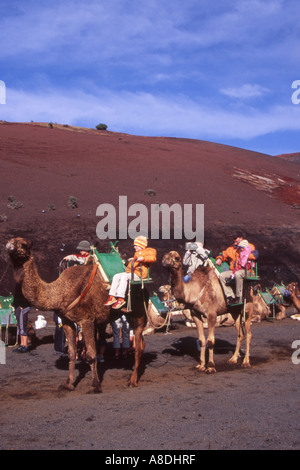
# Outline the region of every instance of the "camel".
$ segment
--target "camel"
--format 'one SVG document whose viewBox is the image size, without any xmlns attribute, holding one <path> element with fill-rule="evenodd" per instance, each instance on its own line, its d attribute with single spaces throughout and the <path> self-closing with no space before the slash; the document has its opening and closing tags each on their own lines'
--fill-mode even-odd
<svg viewBox="0 0 300 470">
<path fill-rule="evenodd" d="M 298 312 L 299 314 L 300 312 L 300 291 L 298 286 L 296 282 L 292 282 L 287 286 L 287 290 L 290 294 L 291 299 L 294 305 Z"/>
<path fill-rule="evenodd" d="M 284 306 L 288 304 L 283 305 L 284 300 L 283 295 L 280 291 L 278 287 L 276 285 L 270 290 L 270 294 L 274 297 L 276 301 L 275 306 L 275 315 L 277 320 L 282 320 L 286 318 L 286 306 Z"/>
<path fill-rule="evenodd" d="M 204 371 L 207 373 L 212 373 L 216 372 L 214 360 L 215 329 L 217 317 L 228 311 L 223 291 L 214 268 L 209 265 L 197 268 L 192 275 L 191 279 L 188 283 L 184 283 L 182 272 L 182 257 L 175 251 L 171 251 L 163 256 L 162 264 L 170 273 L 172 290 L 175 297 L 178 301 L 183 303 L 191 310 L 193 319 L 196 324 L 200 345 L 200 360 L 196 367 L 200 371 Z M 244 335 L 242 325 L 242 308 L 234 309 L 230 312 L 235 320 L 235 324 L 237 331 L 237 342 L 235 352 L 228 362 L 232 364 L 236 364 L 238 360 L 241 345 Z M 246 367 L 250 367 L 250 345 L 252 336 L 251 329 L 251 324 L 252 304 L 246 304 L 245 311 L 246 347 L 246 353 L 242 365 Z M 206 342 L 203 324 L 203 318 L 208 322 L 208 337 Z M 208 363 L 206 364 L 205 357 L 206 343 L 209 351 Z"/>
<path fill-rule="evenodd" d="M 32 244 L 24 238 L 18 237 L 8 241 L 6 247 L 14 268 L 14 275 L 16 282 L 20 284 L 24 296 L 31 305 L 42 311 L 55 311 L 61 318 L 68 343 L 69 369 L 67 382 L 61 386 L 67 390 L 74 390 L 76 350 L 76 334 L 75 323 L 80 325 L 86 346 L 86 357 L 90 365 L 92 374 L 92 390 L 97 393 L 102 391 L 97 370 L 95 335 L 95 327 L 102 328 L 109 322 L 110 308 L 103 305 L 107 299 L 108 294 L 102 277 L 99 270 L 94 268 L 94 263 L 81 266 L 73 266 L 63 271 L 59 278 L 52 282 L 48 283 L 42 280 L 39 275 L 31 252 Z M 146 323 L 146 314 L 144 306 L 144 301 L 148 302 L 147 292 L 141 294 L 138 286 L 133 286 L 136 291 L 131 299 L 132 311 L 131 315 L 135 336 L 135 366 L 128 383 L 129 386 L 137 386 L 139 368 L 145 345 L 142 334 L 143 329 Z M 94 280 L 91 279 L 91 272 L 94 272 Z"/>
<path fill-rule="evenodd" d="M 263 299 L 258 290 L 262 290 L 260 285 L 256 285 L 256 286 L 250 288 L 250 296 L 252 299 L 252 322 L 258 322 L 258 323 L 272 315 L 271 314 L 271 310 L 270 308 Z"/>
</svg>

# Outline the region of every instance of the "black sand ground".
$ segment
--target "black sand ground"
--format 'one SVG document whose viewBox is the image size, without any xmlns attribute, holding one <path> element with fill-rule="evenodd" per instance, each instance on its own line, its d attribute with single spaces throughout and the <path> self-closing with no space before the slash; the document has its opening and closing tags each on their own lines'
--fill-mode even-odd
<svg viewBox="0 0 300 470">
<path fill-rule="evenodd" d="M 232 356 L 236 335 L 234 327 L 221 327 L 216 330 L 216 374 L 208 376 L 195 370 L 197 362 L 196 331 L 177 321 L 168 335 L 161 331 L 146 337 L 146 349 L 143 360 L 142 373 L 138 388 L 131 389 L 126 386 L 133 364 L 132 358 L 115 361 L 112 356 L 111 343 L 109 338 L 105 363 L 98 366 L 104 393 L 97 395 L 89 394 L 91 374 L 88 366 L 78 360 L 77 367 L 77 386 L 74 392 L 59 391 L 58 386 L 67 379 L 67 360 L 55 355 L 53 347 L 53 327 L 49 313 L 47 329 L 38 330 L 39 345 L 28 354 L 16 354 L 11 347 L 7 349 L 6 365 L 0 365 L 1 434 L 0 449 L 55 449 L 59 450 L 84 449 L 105 451 L 116 450 L 169 450 L 182 451 L 235 449 L 290 450 L 300 449 L 299 398 L 300 364 L 292 364 L 292 354 L 299 363 L 299 352 L 292 348 L 293 341 L 300 340 L 300 323 L 292 319 L 269 321 L 253 325 L 251 369 L 244 369 L 239 366 L 229 366 L 226 361 Z"/>
</svg>

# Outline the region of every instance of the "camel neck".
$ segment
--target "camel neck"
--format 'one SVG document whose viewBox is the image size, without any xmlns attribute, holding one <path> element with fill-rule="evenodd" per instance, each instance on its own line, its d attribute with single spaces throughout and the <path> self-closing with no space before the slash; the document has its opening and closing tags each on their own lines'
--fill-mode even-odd
<svg viewBox="0 0 300 470">
<path fill-rule="evenodd" d="M 184 296 L 184 289 L 182 271 L 182 267 L 181 267 L 178 269 L 171 270 L 171 282 L 172 290 L 176 298 L 180 297 L 182 300 Z"/>
<path fill-rule="evenodd" d="M 55 298 L 53 288 L 53 283 L 47 283 L 41 279 L 38 273 L 33 257 L 32 256 L 23 264 L 23 272 L 22 291 L 25 297 L 29 303 L 33 306 L 42 310 L 53 310 L 58 307 L 55 304 Z"/>
</svg>

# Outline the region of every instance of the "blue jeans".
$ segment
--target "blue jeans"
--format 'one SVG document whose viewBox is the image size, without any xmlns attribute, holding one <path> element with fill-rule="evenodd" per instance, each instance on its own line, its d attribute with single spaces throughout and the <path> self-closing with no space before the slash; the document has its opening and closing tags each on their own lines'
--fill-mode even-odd
<svg viewBox="0 0 300 470">
<path fill-rule="evenodd" d="M 29 310 L 30 312 L 30 307 L 23 308 L 21 307 L 17 307 L 15 310 L 15 314 L 18 324 L 19 330 L 19 334 L 22 336 L 28 336 L 27 332 L 28 314 Z"/>
</svg>

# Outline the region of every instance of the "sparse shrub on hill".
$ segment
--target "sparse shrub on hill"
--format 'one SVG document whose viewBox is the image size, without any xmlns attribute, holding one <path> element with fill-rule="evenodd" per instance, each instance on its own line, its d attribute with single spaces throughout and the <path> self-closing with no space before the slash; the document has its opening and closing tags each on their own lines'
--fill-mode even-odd
<svg viewBox="0 0 300 470">
<path fill-rule="evenodd" d="M 7 207 L 11 209 L 17 209 L 22 208 L 25 206 L 21 202 L 16 200 L 15 196 L 9 196 L 8 198 L 8 202 Z"/>
<path fill-rule="evenodd" d="M 144 192 L 145 195 L 154 196 L 156 195 L 156 191 L 152 189 L 146 189 Z"/>
<path fill-rule="evenodd" d="M 69 207 L 73 209 L 78 207 L 78 202 L 76 197 L 74 196 L 69 196 L 68 204 L 68 208 Z"/>
<path fill-rule="evenodd" d="M 108 126 L 106 124 L 100 123 L 96 126 L 97 131 L 98 130 L 107 130 Z"/>
</svg>

